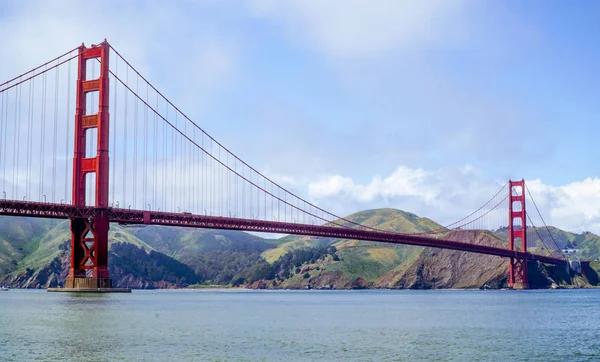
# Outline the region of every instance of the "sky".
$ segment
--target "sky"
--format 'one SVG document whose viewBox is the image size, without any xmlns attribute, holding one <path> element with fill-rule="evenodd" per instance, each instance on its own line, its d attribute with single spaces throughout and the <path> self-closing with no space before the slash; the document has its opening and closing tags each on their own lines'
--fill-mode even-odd
<svg viewBox="0 0 600 362">
<path fill-rule="evenodd" d="M 597 162 L 600 106 L 600 21 L 600 4 L 596 1 L 490 1 L 460 0 L 394 1 L 302 1 L 298 0 L 198 1 L 32 1 L 0 0 L 0 80 L 8 79 L 82 43 L 98 43 L 105 38 L 179 107 L 210 134 L 251 165 L 320 206 L 341 215 L 372 208 L 393 207 L 425 216 L 444 224 L 458 220 L 484 203 L 509 179 L 525 179 L 548 224 L 577 232 L 589 230 L 600 234 L 600 177 Z"/>
</svg>

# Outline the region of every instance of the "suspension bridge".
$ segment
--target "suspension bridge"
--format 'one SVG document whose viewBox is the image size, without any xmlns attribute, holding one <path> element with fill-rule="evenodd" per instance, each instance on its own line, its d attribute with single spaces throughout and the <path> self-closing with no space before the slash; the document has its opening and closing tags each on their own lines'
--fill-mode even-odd
<svg viewBox="0 0 600 362">
<path fill-rule="evenodd" d="M 0 170 L 1 182 L 0 215 L 69 219 L 71 231 L 71 262 L 66 289 L 106 289 L 112 287 L 108 266 L 108 231 L 111 223 L 181 226 L 363 240 L 458 250 L 507 258 L 509 262 L 509 286 L 517 288 L 528 288 L 527 262 L 532 260 L 561 266 L 567 263 L 523 181 L 509 181 L 477 210 L 457 222 L 436 230 L 410 234 L 367 226 L 334 214 L 287 189 L 244 161 L 207 133 L 168 99 L 124 57 L 106 41 L 87 47 L 83 44 L 45 63 L 0 84 Z M 504 248 L 445 239 L 449 231 L 467 229 L 489 230 L 494 227 L 507 226 L 508 239 Z M 534 232 L 543 243 L 552 241 L 554 245 L 528 248 L 528 235 Z M 528 202 L 532 202 L 534 213 L 528 213 Z"/>
</svg>

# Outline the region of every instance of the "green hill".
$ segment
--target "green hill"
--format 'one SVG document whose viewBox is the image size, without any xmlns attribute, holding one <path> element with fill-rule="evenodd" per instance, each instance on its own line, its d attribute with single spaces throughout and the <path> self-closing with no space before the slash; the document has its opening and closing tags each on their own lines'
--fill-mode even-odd
<svg viewBox="0 0 600 362">
<path fill-rule="evenodd" d="M 271 241 L 243 232 L 151 226 L 122 226 L 112 223 L 109 235 L 109 251 L 112 252 L 113 245 L 121 243 L 138 247 L 149 255 L 156 251 L 189 266 L 195 275 L 194 283 L 200 282 L 227 284 L 239 272 L 261 260 L 261 252 L 276 245 L 276 241 Z M 64 263 L 60 261 L 70 244 L 69 222 L 29 218 L 0 217 L 0 238 L 4 247 L 0 256 L 0 279 L 11 280 L 17 279 L 28 285 L 34 286 L 45 285 L 50 275 L 63 273 L 61 269 Z M 156 281 L 147 279 L 134 268 L 128 268 L 129 277 L 120 272 L 119 277 L 126 278 L 133 287 L 143 286 L 147 287 Z M 111 260 L 121 260 L 117 257 L 112 259 L 109 252 L 109 268 Z M 41 280 L 35 280 L 43 269 Z M 193 280 L 188 275 L 185 280 Z"/>
<path fill-rule="evenodd" d="M 492 288 L 506 287 L 508 280 L 508 263 L 506 259 L 492 256 L 442 249 L 437 249 L 351 240 L 287 236 L 280 245 L 263 253 L 266 265 L 253 267 L 243 276 L 244 282 L 256 287 L 299 288 Z M 442 228 L 437 222 L 398 210 L 381 209 L 364 211 L 348 216 L 349 220 L 383 230 L 408 233 L 416 233 Z M 585 285 L 584 281 L 575 281 L 569 274 L 557 269 L 532 265 L 530 274 L 533 287 L 548 287 L 552 284 L 563 285 Z M 451 240 L 506 248 L 506 239 L 490 231 L 478 230 L 460 230 L 446 232 L 443 237 Z M 533 248 L 540 247 L 539 241 L 532 238 L 529 243 Z M 581 244 L 590 245 L 594 238 L 589 235 Z M 575 236 L 568 241 L 580 240 Z"/>
<path fill-rule="evenodd" d="M 579 251 L 571 256 L 589 260 L 598 260 L 600 257 L 600 237 L 590 232 L 576 233 L 565 231 L 549 225 L 548 229 L 544 228 L 527 228 L 528 248 L 533 252 L 542 253 L 546 250 L 546 246 L 553 250 L 557 244 L 560 249 L 571 249 Z M 500 238 L 504 240 L 508 239 L 508 232 L 506 227 L 493 232 Z"/>
<path fill-rule="evenodd" d="M 254 235 L 237 231 L 149 226 L 147 227 L 133 227 L 128 229 L 131 234 L 146 242 L 156 250 L 174 258 L 179 261 L 188 265 L 195 271 L 201 281 L 207 284 L 229 284 L 234 276 L 249 267 L 260 261 L 262 252 L 271 248 L 278 243 L 274 240 L 264 239 Z"/>
<path fill-rule="evenodd" d="M 25 257 L 38 249 L 40 242 L 49 230 L 61 221 L 46 219 L 36 219 L 21 217 L 0 217 L 0 276 L 11 272 L 17 269 L 20 261 Z"/>
<path fill-rule="evenodd" d="M 31 252 L 18 262 L 18 266 L 14 271 L 19 272 L 28 269 L 38 269 L 46 265 L 59 255 L 61 245 L 65 244 L 69 245 L 71 237 L 69 226 L 69 221 L 61 221 L 49 230 L 45 232 L 38 242 L 37 248 Z M 130 233 L 122 227 L 117 225 L 111 225 L 109 236 L 109 247 L 114 243 L 129 243 L 137 246 L 149 251 L 154 249 L 150 246 Z"/>
<path fill-rule="evenodd" d="M 129 226 L 111 225 L 110 237 L 109 268 L 114 271 L 115 285 L 143 288 L 184 286 L 190 283 L 237 285 L 255 288 L 484 288 L 506 287 L 508 275 L 508 261 L 498 257 L 456 251 L 362 241 L 289 235 L 277 240 L 265 239 L 245 232 L 154 226 Z M 38 287 L 55 285 L 66 277 L 70 236 L 68 221 L 56 221 L 39 219 L 0 217 L 0 282 L 8 280 L 21 286 Z M 411 213 L 393 209 L 379 209 L 359 212 L 348 216 L 347 220 L 383 230 L 407 233 L 419 233 L 441 228 L 439 224 Z M 578 256 L 592 259 L 599 258 L 600 238 L 592 233 L 577 234 L 551 228 L 551 232 L 561 247 L 579 248 Z M 561 270 L 539 266 L 532 266 L 530 277 L 536 287 L 548 287 L 552 284 L 582 286 L 587 284 L 582 277 L 575 277 Z M 506 246 L 506 231 L 460 230 L 446 232 L 443 237 L 457 241 L 502 247 Z M 530 236 L 529 247 L 543 253 L 540 237 Z M 592 263 L 592 268 L 600 269 L 600 264 Z M 534 230 L 530 230 L 529 235 L 537 235 Z"/>
<path fill-rule="evenodd" d="M 363 211 L 349 215 L 346 219 L 359 224 L 371 227 L 375 227 L 382 230 L 407 233 L 417 233 L 442 228 L 442 226 L 429 219 L 418 217 L 417 215 L 399 210 L 385 208 L 387 209 L 379 209 Z M 355 241 L 350 241 L 338 239 L 309 237 L 303 236 L 288 236 L 281 239 L 278 246 L 263 253 L 263 257 L 268 263 L 273 263 L 286 253 L 296 249 L 307 248 L 320 248 L 332 245 L 344 248 L 359 244 Z M 360 246 L 373 245 L 379 249 L 379 244 L 361 242 Z M 373 252 L 373 257 L 376 261 L 381 252 Z M 339 224 L 345 224 L 342 222 L 338 221 Z"/>
</svg>

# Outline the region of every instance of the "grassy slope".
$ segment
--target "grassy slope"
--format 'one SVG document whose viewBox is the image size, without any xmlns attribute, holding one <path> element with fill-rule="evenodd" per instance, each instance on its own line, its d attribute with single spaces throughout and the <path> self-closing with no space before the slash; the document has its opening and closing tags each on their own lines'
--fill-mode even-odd
<svg viewBox="0 0 600 362">
<path fill-rule="evenodd" d="M 398 250 L 403 250 L 405 246 L 396 246 L 388 247 L 387 255 L 378 250 L 381 244 L 329 238 L 321 238 L 301 236 L 288 236 L 280 240 L 280 245 L 263 253 L 263 258 L 272 263 L 291 250 L 309 247 L 321 247 L 331 245 L 343 250 L 339 252 L 349 259 L 342 265 L 349 265 L 353 262 L 358 262 L 362 265 L 350 266 L 344 270 L 353 275 L 359 271 L 374 268 L 385 268 L 390 264 L 401 262 L 404 257 L 404 252 L 398 253 Z M 363 211 L 350 215 L 345 219 L 361 224 L 386 230 L 399 232 L 412 233 L 422 232 L 440 228 L 441 226 L 429 219 L 419 217 L 414 214 L 394 209 L 377 209 Z M 345 268 L 339 266 L 334 268 Z"/>
<path fill-rule="evenodd" d="M 60 222 L 56 220 L 42 219 L 36 219 L 20 217 L 0 217 L 0 275 L 15 270 L 22 259 L 37 249 L 43 236 L 54 226 Z"/>
<path fill-rule="evenodd" d="M 109 238 L 110 244 L 117 242 L 125 242 L 141 247 L 147 251 L 152 250 L 160 251 L 180 261 L 189 263 L 193 269 L 196 265 L 199 255 L 206 256 L 218 254 L 234 259 L 230 263 L 235 265 L 235 260 L 241 256 L 252 253 L 256 254 L 257 261 L 261 252 L 273 247 L 279 241 L 266 239 L 247 233 L 234 231 L 195 229 L 188 228 L 123 226 L 111 224 Z M 27 268 L 37 271 L 51 262 L 70 241 L 69 221 L 28 218 L 8 217 L 0 217 L 0 277 L 8 274 L 24 272 Z M 239 265 L 246 265 L 249 260 L 242 260 Z"/>
<path fill-rule="evenodd" d="M 548 247 L 554 249 L 555 241 L 559 248 L 575 248 L 581 250 L 575 256 L 585 259 L 595 260 L 600 258 L 600 237 L 590 232 L 586 232 L 579 234 L 566 231 L 550 226 L 549 225 L 548 230 L 544 228 L 533 229 L 528 229 L 528 248 L 538 248 L 538 250 L 531 250 L 537 253 L 544 252 L 545 246 L 542 239 Z M 494 233 L 499 237 L 505 240 L 508 238 L 506 230 L 501 230 Z"/>
<path fill-rule="evenodd" d="M 309 282 L 315 287 L 324 287 L 333 286 L 337 288 L 362 287 L 371 285 L 378 287 L 440 288 L 476 288 L 485 286 L 495 288 L 506 285 L 508 274 L 508 264 L 505 259 L 492 256 L 442 249 L 437 249 L 350 240 L 331 240 L 332 245 L 337 248 L 338 261 L 328 256 L 320 259 L 314 264 L 304 264 L 297 273 L 282 282 L 280 288 L 304 288 Z M 436 229 L 441 227 L 427 219 L 420 218 L 412 214 L 396 210 L 371 210 L 351 215 L 351 220 L 381 229 L 412 233 Z M 498 247 L 504 246 L 506 242 L 490 231 L 474 230 L 462 230 L 445 233 L 444 237 L 452 240 Z M 278 248 L 279 253 L 286 252 L 282 248 L 305 247 L 315 242 L 308 238 L 288 237 L 287 241 Z M 275 254 L 270 250 L 262 255 L 271 256 Z M 571 243 L 578 238 L 573 233 Z M 551 283 L 546 280 L 540 280 L 545 283 Z"/>
<path fill-rule="evenodd" d="M 151 226 L 140 228 L 132 228 L 131 233 L 157 250 L 176 259 L 185 263 L 193 263 L 194 258 L 200 254 L 205 253 L 221 251 L 262 251 L 273 247 L 276 243 L 270 240 L 261 238 L 257 236 L 243 232 L 223 230 L 176 228 L 163 227 L 159 226 Z"/>
<path fill-rule="evenodd" d="M 18 264 L 17 271 L 22 271 L 28 268 L 36 270 L 46 265 L 59 255 L 60 251 L 59 246 L 70 241 L 71 236 L 69 228 L 69 221 L 62 221 L 47 232 L 40 238 L 38 248 L 21 260 Z M 109 245 L 116 242 L 125 242 L 133 244 L 146 250 L 154 250 L 152 247 L 136 237 L 123 227 L 116 225 L 111 225 L 109 236 Z"/>
<path fill-rule="evenodd" d="M 290 249 L 314 246 L 332 245 L 336 247 L 339 260 L 335 261 L 331 258 L 324 258 L 312 266 L 308 266 L 310 278 L 329 280 L 327 275 L 335 275 L 345 283 L 361 278 L 371 283 L 376 283 L 384 274 L 407 269 L 419 258 L 425 248 L 402 245 L 396 245 L 354 240 L 328 239 L 319 239 L 304 237 L 288 236 L 286 242 L 262 254 L 271 263 Z M 397 232 L 414 233 L 423 232 L 440 228 L 440 225 L 426 218 L 422 218 L 410 213 L 393 209 L 378 209 L 360 212 L 350 215 L 346 219 L 359 223 L 384 230 L 392 230 Z M 282 284 L 282 287 L 297 287 L 309 280 L 300 273 L 293 276 Z"/>
<path fill-rule="evenodd" d="M 576 236 L 573 242 L 575 245 L 575 247 L 581 249 L 577 255 L 584 259 L 595 260 L 600 260 L 600 237 L 594 234 L 590 233 L 584 233 Z"/>
</svg>

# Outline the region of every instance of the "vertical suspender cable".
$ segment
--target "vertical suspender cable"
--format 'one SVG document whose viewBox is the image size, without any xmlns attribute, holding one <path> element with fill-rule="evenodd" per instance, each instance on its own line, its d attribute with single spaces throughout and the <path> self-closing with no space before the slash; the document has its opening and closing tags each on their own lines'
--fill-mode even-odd
<svg viewBox="0 0 600 362">
<path fill-rule="evenodd" d="M 215 207 L 215 183 L 216 185 L 215 176 L 215 164 L 213 159 L 212 156 L 209 160 L 211 165 L 210 181 L 211 185 L 210 196 L 210 213 L 212 216 L 213 212 L 216 212 Z M 211 157 L 213 154 L 213 142 L 211 139 L 210 146 L 210 151 Z"/>
<path fill-rule="evenodd" d="M 33 135 L 34 129 L 33 124 L 33 120 L 35 116 L 35 100 L 36 96 L 35 89 L 35 78 L 32 78 L 31 82 L 32 86 L 31 95 L 32 95 L 31 102 L 31 115 L 29 128 L 27 158 L 28 156 L 27 187 L 26 196 L 28 200 L 31 200 L 31 195 L 33 192 L 31 184 L 32 174 L 32 167 L 33 139 Z"/>
<path fill-rule="evenodd" d="M 192 164 L 193 166 L 191 172 L 190 171 L 191 176 L 192 197 L 191 197 L 193 201 L 192 203 L 192 207 L 194 211 L 191 210 L 189 211 L 195 214 L 197 209 L 198 209 L 197 205 L 197 190 L 196 181 L 194 178 L 195 173 L 197 169 L 197 150 L 192 147 L 190 147 L 190 149 L 192 153 Z M 195 128 L 193 130 L 193 137 L 196 142 L 196 137 Z"/>
<path fill-rule="evenodd" d="M 128 91 L 124 89 L 124 107 L 123 126 L 124 130 L 123 135 L 123 171 L 122 175 L 123 179 L 123 194 L 122 192 L 123 202 L 122 207 L 126 207 L 127 199 L 127 186 L 128 182 L 127 175 L 127 138 L 128 113 L 128 96 Z M 129 67 L 126 67 L 126 84 L 129 84 L 128 79 Z"/>
<path fill-rule="evenodd" d="M 137 188 L 138 188 L 137 181 L 137 175 L 138 171 L 137 162 L 137 152 L 138 147 L 137 143 L 138 115 L 138 106 L 139 102 L 136 96 L 140 95 L 139 94 L 139 77 L 136 77 L 136 89 L 134 97 L 134 105 L 133 128 L 134 133 L 133 138 L 133 144 L 134 149 L 133 162 L 133 178 L 132 176 L 133 182 L 133 205 L 138 205 L 136 204 Z"/>
<path fill-rule="evenodd" d="M 154 112 L 154 125 L 153 129 L 154 133 L 153 142 L 153 185 L 152 195 L 153 195 L 152 201 L 153 205 L 158 203 L 156 196 L 157 187 L 156 182 L 157 184 L 157 155 L 158 151 L 157 148 L 158 144 L 157 137 L 157 116 Z M 156 108 L 158 111 L 158 92 L 156 95 Z M 157 206 L 159 205 L 154 205 Z"/>
<path fill-rule="evenodd" d="M 4 92 L 0 92 L 0 147 L 1 151 L 0 158 L 4 157 L 5 152 L 4 147 L 4 136 L 3 138 L 4 132 L 4 116 L 5 102 L 4 104 L 5 96 L 5 92 L 3 91 Z M 1 174 L 3 184 L 3 188 L 2 191 L 5 192 L 4 184 L 5 174 L 3 169 L 2 171 L 2 176 Z M 0 167 L 2 166 L 1 164 Z"/>
<path fill-rule="evenodd" d="M 112 125 L 111 129 L 112 133 L 112 140 L 109 142 L 116 154 L 117 148 L 116 135 L 118 107 L 118 83 L 115 77 L 113 87 L 114 91 L 113 102 L 113 113 L 111 121 Z M 116 173 L 116 162 L 115 157 L 111 157 L 111 177 L 112 181 L 111 185 L 112 201 L 113 206 L 115 202 L 115 197 L 116 185 L 115 181 Z M 115 56 L 115 74 L 118 74 L 118 70 L 119 58 Z"/>
<path fill-rule="evenodd" d="M 179 162 L 180 166 L 179 171 L 182 175 L 182 179 L 184 183 L 187 181 L 186 175 L 187 169 L 186 171 L 185 154 L 185 142 L 183 142 L 183 138 L 181 138 L 180 145 L 180 157 L 181 161 Z M 187 204 L 186 200 L 182 198 L 182 192 L 184 195 L 187 187 L 179 187 L 179 193 L 180 203 L 183 210 L 186 210 L 186 204 Z M 187 123 L 184 119 L 184 133 L 187 134 Z M 176 115 L 178 113 L 176 110 Z M 177 115 L 176 118 L 177 120 Z"/>
<path fill-rule="evenodd" d="M 55 202 L 56 180 L 57 153 L 57 145 L 58 139 L 57 141 L 58 133 L 57 131 L 58 127 L 58 106 L 59 106 L 58 102 L 59 96 L 58 97 L 59 89 L 59 77 L 60 73 L 59 71 L 60 67 L 56 68 L 55 90 L 54 121 L 54 130 L 53 149 L 52 154 L 53 152 L 53 160 L 52 183 L 52 202 Z"/>
<path fill-rule="evenodd" d="M 231 186 L 230 181 L 231 173 L 228 169 L 227 176 L 227 212 L 229 216 L 231 213 L 231 206 L 230 202 L 231 196 Z M 229 152 L 227 152 L 227 166 L 230 167 L 229 162 Z"/>
<path fill-rule="evenodd" d="M 45 145 L 45 138 L 44 140 L 45 130 L 46 106 L 46 95 L 47 75 L 45 72 L 43 75 L 42 102 L 41 110 L 42 114 L 41 120 L 42 120 L 41 134 L 40 163 L 40 181 L 41 179 L 39 190 L 39 197 L 38 201 L 42 199 L 44 183 L 44 167 L 45 155 L 44 151 Z"/>
<path fill-rule="evenodd" d="M 17 190 L 22 185 L 21 178 L 22 173 L 21 154 L 22 154 L 21 149 L 21 136 L 20 136 L 23 123 L 22 113 L 22 105 L 23 101 L 22 96 L 22 85 L 19 88 L 19 103 L 18 120 L 17 139 L 17 143 L 16 152 L 18 153 L 17 157 L 17 161 L 18 169 L 16 172 L 18 171 L 17 180 Z M 28 132 L 27 128 L 24 132 Z M 18 196 L 21 197 L 21 195 Z"/>
<path fill-rule="evenodd" d="M 144 199 L 143 208 L 145 209 L 147 205 L 147 198 L 148 170 L 147 158 L 148 144 L 148 108 L 144 106 L 144 135 L 143 139 L 144 151 L 144 156 L 143 167 L 144 171 L 143 190 L 143 201 Z M 149 95 L 149 88 L 146 84 L 146 104 L 150 100 L 148 99 Z"/>
<path fill-rule="evenodd" d="M 32 91 L 33 90 L 32 85 L 33 82 L 29 82 L 28 97 L 27 125 L 26 142 L 25 159 L 26 157 L 25 164 L 25 178 L 24 182 L 25 190 L 25 197 L 29 197 L 29 166 L 30 168 L 29 161 L 29 151 L 31 139 L 30 137 L 32 130 L 31 122 L 32 116 L 32 100 L 33 96 Z"/>
<path fill-rule="evenodd" d="M 207 201 L 205 193 L 205 177 L 206 169 L 204 159 L 205 161 L 204 135 L 202 132 L 201 137 L 202 148 L 201 155 L 201 190 L 202 206 L 205 211 L 207 206 Z"/>
<path fill-rule="evenodd" d="M 8 124 L 8 106 L 9 102 L 8 101 L 10 97 L 10 90 L 1 93 L 6 93 L 6 97 L 4 99 L 5 104 L 4 109 L 4 120 L 0 126 L 2 126 L 3 131 L 2 133 L 4 137 L 4 141 L 2 143 L 2 191 L 6 193 L 6 134 L 8 131 L 7 122 Z"/>
<path fill-rule="evenodd" d="M 244 177 L 244 166 L 242 163 L 242 170 L 241 174 L 242 174 L 241 189 L 241 204 L 242 218 L 245 218 L 245 182 L 243 181 Z"/>
<path fill-rule="evenodd" d="M 168 170 L 167 157 L 167 125 L 164 121 L 163 124 L 163 164 L 161 177 L 162 179 L 162 198 L 163 206 L 166 212 L 167 206 L 167 190 L 166 175 Z M 165 108 L 166 110 L 166 105 Z"/>
<path fill-rule="evenodd" d="M 71 110 L 70 106 L 71 96 L 71 65 L 72 59 L 68 63 L 68 67 L 67 74 L 68 72 L 67 89 L 67 108 L 65 113 L 66 115 L 66 124 L 65 147 L 65 157 L 69 160 L 69 145 L 72 141 L 72 137 L 70 137 L 69 127 L 72 120 L 70 116 L 70 112 Z M 64 195 L 65 202 L 69 201 L 68 194 L 68 189 L 69 179 L 68 175 L 69 167 L 70 162 L 67 161 L 65 165 Z M 69 58 L 71 58 L 71 52 L 69 52 Z"/>
<path fill-rule="evenodd" d="M 16 156 L 18 152 L 18 147 L 19 125 L 19 117 L 18 112 L 20 101 L 20 93 L 21 85 L 18 85 L 15 89 L 14 119 L 14 123 L 13 147 L 13 157 L 12 178 L 12 194 L 14 195 L 14 199 L 18 199 L 19 197 L 17 194 L 16 181 L 15 177 L 17 173 L 17 167 L 16 160 L 17 160 Z"/>
<path fill-rule="evenodd" d="M 171 209 L 174 213 L 177 207 L 175 197 L 175 174 L 176 170 L 175 169 L 177 157 L 176 159 L 176 132 L 170 129 L 172 135 L 171 140 L 171 163 L 170 161 L 171 167 L 171 182 L 170 180 L 171 188 Z M 177 121 L 177 117 L 175 114 L 175 124 Z M 168 117 L 167 115 L 167 119 L 169 119 Z"/>
<path fill-rule="evenodd" d="M 238 213 L 238 189 L 238 178 L 235 174 L 234 176 L 235 190 L 235 210 L 234 217 L 237 217 Z M 237 174 L 237 161 L 234 157 L 234 168 Z"/>
<path fill-rule="evenodd" d="M 223 168 L 218 165 L 219 169 L 219 183 L 218 187 L 219 191 L 219 203 L 218 201 L 219 207 L 219 216 L 223 216 L 222 208 L 223 192 L 223 183 L 222 176 Z M 221 147 L 219 147 L 218 150 L 218 157 L 220 161 L 221 159 Z"/>
</svg>

